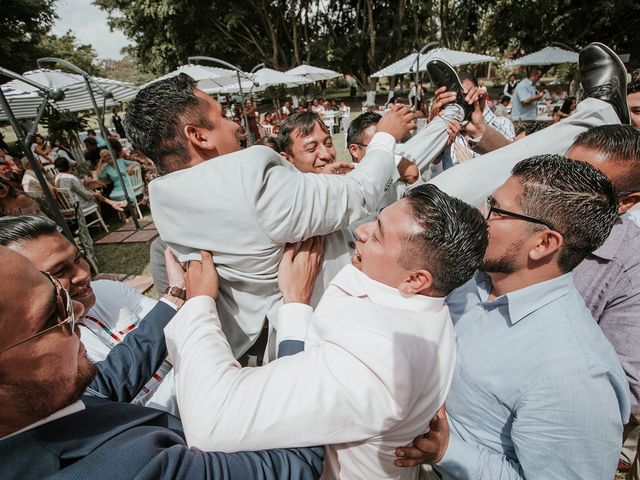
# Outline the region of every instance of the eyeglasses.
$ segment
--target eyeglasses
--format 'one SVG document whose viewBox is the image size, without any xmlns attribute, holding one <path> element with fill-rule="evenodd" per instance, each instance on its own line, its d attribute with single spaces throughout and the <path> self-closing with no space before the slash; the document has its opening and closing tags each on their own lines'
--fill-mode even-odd
<svg viewBox="0 0 640 480">
<path fill-rule="evenodd" d="M 551 230 L 558 231 L 551 223 L 544 220 L 538 218 L 525 215 L 498 208 L 493 205 L 494 199 L 490 195 L 486 200 L 486 220 L 490 219 L 492 213 L 496 212 L 495 213 L 512 217 L 518 219 L 523 220 L 528 222 L 540 224 L 545 226 Z"/>
<path fill-rule="evenodd" d="M 368 147 L 368 144 L 365 144 L 357 142 L 352 142 L 351 144 L 360 146 L 364 148 Z"/>
<path fill-rule="evenodd" d="M 75 327 L 76 321 L 75 315 L 71 298 L 67 290 L 63 288 L 59 281 L 48 272 L 42 272 L 52 283 L 55 287 L 56 307 L 54 314 L 56 320 L 56 324 L 5 348 L 0 350 L 0 354 L 39 336 L 59 327 L 62 327 L 68 335 L 73 335 Z"/>
</svg>

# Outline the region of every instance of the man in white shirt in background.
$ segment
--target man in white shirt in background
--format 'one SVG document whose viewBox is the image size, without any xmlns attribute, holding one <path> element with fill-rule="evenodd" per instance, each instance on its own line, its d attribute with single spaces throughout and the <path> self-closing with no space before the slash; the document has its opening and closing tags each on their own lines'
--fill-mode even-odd
<svg viewBox="0 0 640 480">
<path fill-rule="evenodd" d="M 416 478 L 418 470 L 404 470 L 394 465 L 394 446 L 409 443 L 422 426 L 417 419 L 430 420 L 446 398 L 454 366 L 454 333 L 443 297 L 470 278 L 482 259 L 487 243 L 486 224 L 477 210 L 427 184 L 412 189 L 407 197 L 382 210 L 377 221 L 357 227 L 356 251 L 350 265 L 345 266 L 330 284 L 314 313 L 308 304 L 315 272 L 305 266 L 303 258 L 317 257 L 319 249 L 316 239 L 306 241 L 296 256 L 294 245 L 287 249 L 279 270 L 279 284 L 284 300 L 277 326 L 279 340 L 304 340 L 305 351 L 258 368 L 241 369 L 222 331 L 216 308 L 216 290 L 188 301 L 165 331 L 168 349 L 175 362 L 177 396 L 187 440 L 190 446 L 226 451 L 293 445 L 329 445 L 323 478 Z M 202 269 L 208 268 L 213 282 L 218 281 L 208 253 L 204 251 Z"/>
</svg>

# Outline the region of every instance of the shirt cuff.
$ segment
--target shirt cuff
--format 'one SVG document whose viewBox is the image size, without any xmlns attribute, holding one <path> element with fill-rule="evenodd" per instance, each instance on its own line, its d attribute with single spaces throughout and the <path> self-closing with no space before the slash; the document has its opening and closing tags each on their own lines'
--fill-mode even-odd
<svg viewBox="0 0 640 480">
<path fill-rule="evenodd" d="M 471 455 L 467 448 L 466 443 L 452 432 L 451 431 L 447 448 L 443 457 L 435 466 L 439 469 L 442 469 L 457 478 L 463 478 L 467 477 L 470 472 L 464 465 L 465 460 L 474 462 L 475 456 Z"/>
<path fill-rule="evenodd" d="M 373 137 L 369 143 L 367 147 L 367 152 L 374 150 L 383 150 L 393 156 L 396 143 L 395 138 L 391 134 L 384 132 L 377 132 Z"/>
<path fill-rule="evenodd" d="M 277 343 L 287 340 L 296 340 L 305 341 L 307 336 L 307 332 L 313 310 L 311 306 L 300 303 L 291 303 L 280 306 L 277 330 Z"/>
<path fill-rule="evenodd" d="M 166 299 L 161 297 L 159 301 L 160 301 L 166 304 L 172 308 L 176 311 L 178 311 L 178 307 L 173 303 L 170 301 Z"/>
</svg>

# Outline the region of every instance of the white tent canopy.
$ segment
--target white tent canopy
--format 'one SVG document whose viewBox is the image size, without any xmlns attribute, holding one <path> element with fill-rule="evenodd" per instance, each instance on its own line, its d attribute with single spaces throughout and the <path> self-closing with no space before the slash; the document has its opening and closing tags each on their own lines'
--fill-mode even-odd
<svg viewBox="0 0 640 480">
<path fill-rule="evenodd" d="M 218 93 L 222 89 L 235 83 L 237 87 L 237 72 L 233 70 L 209 66 L 190 64 L 180 66 L 175 70 L 149 82 L 145 86 L 156 82 L 162 80 L 176 76 L 181 73 L 185 73 L 191 77 L 197 82 L 198 88 L 202 90 L 206 93 Z M 241 79 L 245 78 L 241 74 Z"/>
<path fill-rule="evenodd" d="M 577 63 L 579 55 L 577 52 L 567 50 L 557 47 L 545 47 L 543 49 L 513 60 L 506 62 L 507 66 L 545 65 L 550 65 L 568 63 Z"/>
<path fill-rule="evenodd" d="M 445 61 L 454 67 L 462 65 L 483 63 L 494 61 L 495 57 L 460 51 L 443 48 L 435 48 L 420 55 L 420 60 L 419 71 L 426 71 L 427 64 L 432 60 L 437 58 Z M 406 74 L 415 72 L 417 53 L 413 53 L 371 75 L 371 77 L 377 78 L 381 77 Z"/>
<path fill-rule="evenodd" d="M 291 75 L 301 76 L 310 80 L 315 81 L 319 81 L 332 79 L 341 76 L 341 74 L 337 72 L 327 69 L 320 68 L 305 64 L 304 64 L 287 71 L 284 73 Z"/>
<path fill-rule="evenodd" d="M 51 105 L 55 106 L 58 110 L 68 110 L 74 112 L 89 110 L 94 108 L 82 76 L 57 70 L 39 69 L 23 73 L 23 76 L 41 85 L 54 89 L 62 90 L 65 94 L 65 99 L 55 102 L 50 100 Z M 2 85 L 2 90 L 17 119 L 27 119 L 34 118 L 41 103 L 41 96 L 36 88 L 19 80 L 13 80 Z M 115 106 L 122 102 L 131 100 L 138 93 L 138 88 L 129 83 L 97 77 L 93 77 L 94 81 L 100 84 L 104 89 L 113 94 L 113 98 L 107 98 L 106 106 Z M 92 84 L 92 89 L 99 107 L 104 103 L 104 97 L 101 90 Z M 0 108 L 0 120 L 8 120 L 5 112 Z"/>
<path fill-rule="evenodd" d="M 296 75 L 290 75 L 286 73 L 267 68 L 263 68 L 249 75 L 256 84 L 252 84 L 249 80 L 242 82 L 243 91 L 246 92 L 250 90 L 253 85 L 253 92 L 259 92 L 263 91 L 270 86 L 279 85 L 284 85 L 288 88 L 292 88 L 300 85 L 313 83 L 312 80 Z M 219 93 L 233 93 L 239 91 L 237 82 L 217 91 Z"/>
</svg>

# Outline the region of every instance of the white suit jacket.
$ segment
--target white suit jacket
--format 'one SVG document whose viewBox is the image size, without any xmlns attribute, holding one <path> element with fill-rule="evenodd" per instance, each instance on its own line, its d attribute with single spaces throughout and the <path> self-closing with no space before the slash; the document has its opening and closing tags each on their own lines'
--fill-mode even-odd
<svg viewBox="0 0 640 480">
<path fill-rule="evenodd" d="M 197 297 L 187 302 L 165 329 L 168 351 L 174 362 L 178 403 L 188 445 L 208 451 L 237 451 L 299 446 L 328 445 L 323 478 L 372 479 L 417 479 L 417 469 L 394 467 L 394 448 L 409 443 L 427 428 L 430 420 L 446 398 L 453 374 L 455 361 L 454 330 L 444 299 L 417 295 L 403 296 L 395 289 L 372 280 L 349 264 L 332 280 L 315 312 L 299 303 L 282 305 L 278 327 L 278 339 L 304 339 L 305 352 L 281 358 L 259 368 L 241 368 L 234 358 L 221 330 L 215 303 L 210 297 Z"/>
<path fill-rule="evenodd" d="M 345 227 L 375 208 L 394 169 L 393 150 L 395 142 L 391 134 L 377 133 L 369 144 L 366 157 L 356 170 L 345 176 L 301 173 L 269 147 L 257 146 L 215 158 L 187 169 L 177 171 L 154 180 L 150 185 L 150 196 L 153 219 L 162 239 L 176 252 L 181 261 L 198 258 L 200 249 L 211 250 L 221 278 L 218 306 L 226 334 L 236 356 L 240 356 L 253 342 L 261 330 L 266 314 L 272 319 L 281 296 L 277 286 L 277 269 L 286 243 L 294 243 L 313 236 L 329 234 Z M 332 239 L 329 257 L 323 274 L 327 282 L 344 264 L 348 246 L 333 245 L 336 239 Z"/>
</svg>

